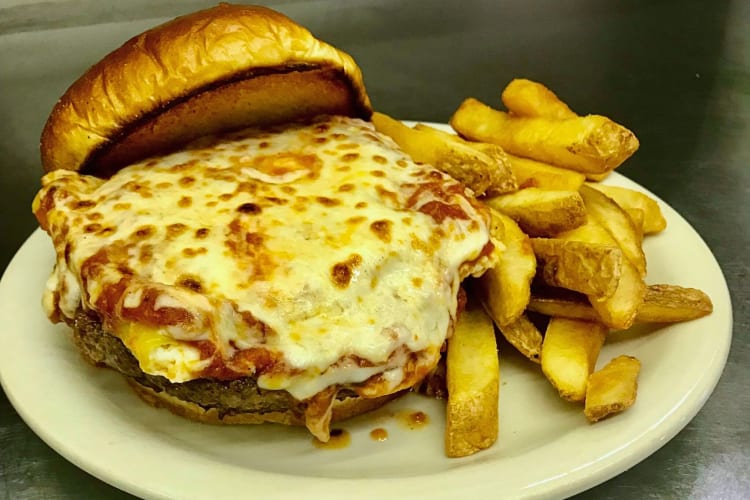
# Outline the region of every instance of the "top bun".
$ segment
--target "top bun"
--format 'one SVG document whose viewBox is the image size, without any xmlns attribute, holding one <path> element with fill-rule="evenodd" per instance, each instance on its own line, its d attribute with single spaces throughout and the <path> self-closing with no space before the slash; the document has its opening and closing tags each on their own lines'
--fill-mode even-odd
<svg viewBox="0 0 750 500">
<path fill-rule="evenodd" d="M 107 177 L 124 166 L 151 156 L 169 152 L 200 136 L 250 126 L 271 125 L 324 114 L 369 118 L 371 107 L 359 68 L 350 56 L 317 39 L 307 30 L 283 15 L 266 7 L 224 4 L 177 18 L 133 38 L 92 67 L 70 87 L 54 107 L 41 136 L 41 157 L 44 170 L 67 169 Z"/>
</svg>

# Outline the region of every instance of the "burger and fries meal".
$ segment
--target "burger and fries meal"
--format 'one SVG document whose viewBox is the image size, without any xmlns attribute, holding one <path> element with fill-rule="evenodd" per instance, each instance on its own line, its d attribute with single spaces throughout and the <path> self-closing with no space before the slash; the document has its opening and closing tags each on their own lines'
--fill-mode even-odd
<svg viewBox="0 0 750 500">
<path fill-rule="evenodd" d="M 599 353 L 611 329 L 626 329 L 635 323 L 665 323 L 691 320 L 712 313 L 711 300 L 701 291 L 668 284 L 648 284 L 643 238 L 666 229 L 658 202 L 642 192 L 598 183 L 636 151 L 639 142 L 631 131 L 602 115 L 579 116 L 541 83 L 515 79 L 502 91 L 503 112 L 469 97 L 449 119 L 456 135 L 420 123 L 412 127 L 372 109 L 359 68 L 350 56 L 321 41 L 285 16 L 263 7 L 224 4 L 184 16 L 136 36 L 98 62 L 67 90 L 52 111 L 40 139 L 44 176 L 32 210 L 54 244 L 57 260 L 44 292 L 43 305 L 51 321 L 68 323 L 75 344 L 86 361 L 118 371 L 145 402 L 202 422 L 228 424 L 272 422 L 306 426 L 319 441 L 328 441 L 332 423 L 376 409 L 409 390 L 446 395 L 445 455 L 464 457 L 493 445 L 498 435 L 499 360 L 497 339 L 503 338 L 535 365 L 562 398 L 580 405 L 591 423 L 626 409 L 635 402 L 640 361 L 623 353 L 596 371 Z"/>
</svg>

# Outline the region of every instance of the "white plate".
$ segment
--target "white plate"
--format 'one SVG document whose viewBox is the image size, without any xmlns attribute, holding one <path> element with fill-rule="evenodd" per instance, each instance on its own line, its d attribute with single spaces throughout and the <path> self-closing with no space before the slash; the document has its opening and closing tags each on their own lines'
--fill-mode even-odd
<svg viewBox="0 0 750 500">
<path fill-rule="evenodd" d="M 661 447 L 690 421 L 712 392 L 724 366 L 730 345 L 732 324 L 730 298 L 722 272 L 707 245 L 682 217 L 664 203 L 660 204 L 669 225 L 664 233 L 645 239 L 650 283 L 670 283 L 701 288 L 712 297 L 715 307 L 711 316 L 687 323 L 614 335 L 601 353 L 599 366 L 621 352 L 637 356 L 643 362 L 637 403 L 625 413 L 594 425 L 587 424 L 580 407 L 563 402 L 535 367 L 509 350 L 501 355 L 500 437 L 493 448 L 464 459 L 445 459 L 443 452 L 443 408 L 440 402 L 410 395 L 373 414 L 363 416 L 342 425 L 352 434 L 351 446 L 337 450 L 316 449 L 305 430 L 274 425 L 233 427 L 211 426 L 187 421 L 142 403 L 115 372 L 90 367 L 80 359 L 63 326 L 50 324 L 41 310 L 40 295 L 54 259 L 51 243 L 41 229 L 32 234 L 9 265 L 0 284 L 0 380 L 10 400 L 24 420 L 46 442 L 74 464 L 112 485 L 140 496 L 172 498 L 225 498 L 242 496 L 260 498 L 344 497 L 375 498 L 426 496 L 440 498 L 563 496 L 582 491 L 626 470 Z M 423 410 L 431 421 L 422 430 L 407 430 L 390 414 L 401 409 Z M 383 443 L 372 440 L 368 433 L 378 426 L 386 429 L 391 437 Z M 615 173 L 607 183 L 643 189 Z"/>
</svg>

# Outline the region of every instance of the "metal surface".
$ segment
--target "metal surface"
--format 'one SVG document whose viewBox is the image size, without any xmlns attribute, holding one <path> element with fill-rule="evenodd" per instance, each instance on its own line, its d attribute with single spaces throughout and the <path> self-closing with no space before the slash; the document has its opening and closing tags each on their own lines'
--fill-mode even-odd
<svg viewBox="0 0 750 500">
<path fill-rule="evenodd" d="M 750 3 L 742 1 L 528 1 L 523 0 L 439 2 L 317 0 L 271 4 L 308 27 L 320 37 L 351 53 L 361 65 L 375 107 L 402 118 L 445 121 L 463 98 L 470 95 L 497 104 L 500 85 L 519 75 L 545 82 L 567 100 L 575 111 L 608 114 L 637 132 L 642 149 L 619 171 L 655 192 L 682 214 L 706 240 L 723 268 L 732 293 L 735 323 L 732 351 L 720 383 L 702 411 L 679 435 L 648 459 L 619 476 L 580 495 L 586 498 L 750 498 L 750 374 L 750 292 L 747 286 L 750 239 L 750 29 Z M 103 2 L 91 0 L 40 2 L 12 0 L 0 4 L 0 269 L 4 269 L 13 254 L 37 224 L 28 209 L 39 181 L 38 136 L 52 104 L 71 82 L 92 63 L 130 36 L 155 23 L 145 18 L 177 15 L 211 3 L 193 1 L 171 2 Z M 48 448 L 19 418 L 5 396 L 0 394 L 0 498 L 127 498 L 124 494 L 88 475 Z"/>
</svg>

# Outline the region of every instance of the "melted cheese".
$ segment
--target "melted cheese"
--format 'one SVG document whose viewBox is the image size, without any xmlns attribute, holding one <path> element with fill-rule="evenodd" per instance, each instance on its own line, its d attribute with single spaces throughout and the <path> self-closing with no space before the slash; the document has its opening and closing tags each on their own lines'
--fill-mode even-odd
<svg viewBox="0 0 750 500">
<path fill-rule="evenodd" d="M 131 322 L 121 324 L 114 333 L 130 348 L 144 372 L 162 375 L 171 380 L 188 380 L 192 378 L 194 373 L 204 368 L 209 360 L 202 360 L 199 351 L 175 339 L 162 330 Z"/>
<path fill-rule="evenodd" d="M 267 131 L 250 130 L 198 141 L 187 150 L 127 167 L 107 181 L 60 170 L 46 174 L 33 211 L 55 242 L 57 261 L 43 301 L 50 317 L 72 317 L 79 306 L 99 312 L 106 326 L 131 350 L 146 373 L 164 376 L 176 383 L 207 375 L 207 366 L 219 362 L 237 376 L 256 375 L 261 388 L 288 390 L 297 399 L 308 399 L 331 385 L 357 387 L 362 395 L 375 397 L 408 387 L 433 367 L 456 316 L 458 286 L 465 275 L 481 273 L 489 264 L 487 214 L 457 182 L 428 166 L 415 164 L 390 141 L 361 120 L 333 117 L 307 125 L 294 125 Z M 198 349 L 196 342 L 210 343 L 212 350 Z M 262 350 L 273 363 L 257 361 Z"/>
</svg>

